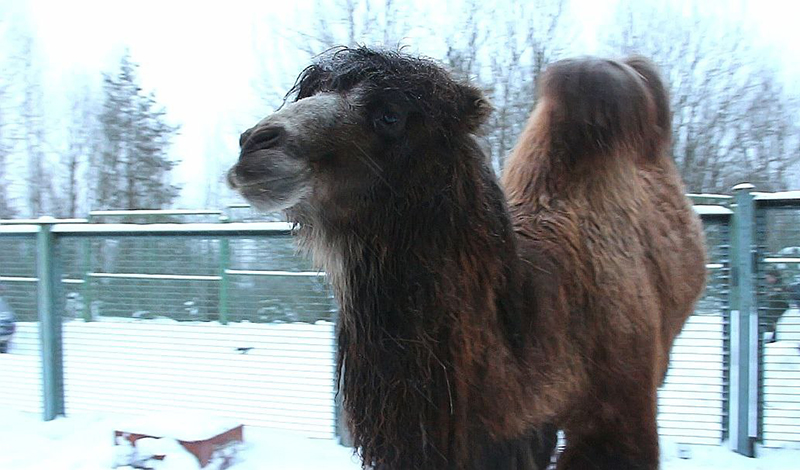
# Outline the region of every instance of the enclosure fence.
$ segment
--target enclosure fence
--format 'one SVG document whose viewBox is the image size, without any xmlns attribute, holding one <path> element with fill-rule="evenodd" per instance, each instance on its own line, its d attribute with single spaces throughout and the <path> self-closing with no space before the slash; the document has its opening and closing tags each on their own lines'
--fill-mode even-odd
<svg viewBox="0 0 800 470">
<path fill-rule="evenodd" d="M 293 430 L 311 437 L 334 438 L 340 430 L 334 387 L 336 307 L 324 275 L 295 253 L 288 224 L 277 222 L 226 222 L 219 211 L 115 212 L 92 213 L 90 220 L 3 221 L 0 227 L 0 296 L 15 314 L 17 327 L 8 354 L 0 354 L 0 407 L 40 413 L 46 418 L 92 412 L 134 415 L 153 412 L 207 413 L 237 419 L 243 424 Z M 659 432 L 682 443 L 718 445 L 728 440 L 735 451 L 753 456 L 756 442 L 773 448 L 800 442 L 800 318 L 797 307 L 800 285 L 800 196 L 796 193 L 758 193 L 743 185 L 732 196 L 692 195 L 704 224 L 708 250 L 706 292 L 675 343 L 666 380 L 659 392 Z M 239 220 L 252 220 L 246 212 Z"/>
<path fill-rule="evenodd" d="M 0 372 L 3 378 L 0 406 L 42 413 L 48 419 L 61 413 L 110 412 L 134 415 L 149 412 L 206 412 L 240 420 L 245 424 L 294 430 L 315 438 L 335 436 L 333 322 L 336 309 L 323 274 L 311 269 L 306 261 L 295 256 L 288 223 L 94 224 L 37 223 L 0 226 L 3 293 L 16 315 L 17 327 L 10 352 L 0 358 Z"/>
</svg>

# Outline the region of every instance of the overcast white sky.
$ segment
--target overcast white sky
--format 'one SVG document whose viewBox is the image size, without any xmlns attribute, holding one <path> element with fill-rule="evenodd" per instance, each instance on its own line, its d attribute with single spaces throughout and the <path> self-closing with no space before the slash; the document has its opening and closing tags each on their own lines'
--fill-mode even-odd
<svg viewBox="0 0 800 470">
<path fill-rule="evenodd" d="M 272 62 L 284 81 L 294 78 L 302 66 L 293 46 L 288 43 L 294 30 L 308 18 L 312 0 L 287 1 L 249 0 L 230 0 L 223 2 L 195 2 L 171 0 L 139 0 L 135 2 L 107 0 L 0 0 L 0 28 L 18 28 L 32 33 L 42 68 L 47 102 L 57 107 L 64 94 L 64 84 L 84 81 L 99 84 L 100 71 L 115 71 L 122 49 L 129 48 L 134 61 L 140 64 L 140 74 L 144 87 L 155 92 L 157 100 L 166 106 L 170 120 L 182 126 L 181 135 L 175 140 L 174 155 L 182 160 L 176 179 L 184 185 L 182 207 L 203 206 L 204 181 L 208 173 L 218 173 L 236 159 L 238 134 L 259 116 L 271 112 L 255 94 L 254 81 L 262 80 L 260 60 Z M 753 41 L 775 45 L 783 57 L 789 81 L 800 76 L 800 2 L 792 0 L 702 0 L 699 4 L 713 13 L 723 15 L 740 14 L 753 24 Z M 610 13 L 615 0 L 572 0 L 571 9 L 580 20 L 582 52 L 591 53 L 596 42 L 595 29 Z M 447 6 L 431 7 L 430 21 L 443 20 L 454 13 Z M 701 1 L 676 0 L 688 4 Z"/>
</svg>

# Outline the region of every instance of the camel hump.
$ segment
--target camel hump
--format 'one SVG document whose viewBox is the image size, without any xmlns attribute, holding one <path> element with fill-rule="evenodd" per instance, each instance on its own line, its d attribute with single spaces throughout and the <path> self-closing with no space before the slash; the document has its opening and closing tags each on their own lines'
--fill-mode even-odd
<svg viewBox="0 0 800 470">
<path fill-rule="evenodd" d="M 565 157 L 575 162 L 597 154 L 633 154 L 635 158 L 654 158 L 667 148 L 670 136 L 670 123 L 669 96 L 657 69 L 649 60 L 637 56 L 620 61 L 596 58 L 569 59 L 554 63 L 545 71 L 540 88 L 540 102 L 548 111 L 551 143 L 562 148 Z"/>
<path fill-rule="evenodd" d="M 648 59 L 641 56 L 632 56 L 625 59 L 624 63 L 633 69 L 640 76 L 647 88 L 653 101 L 656 123 L 659 131 L 663 133 L 663 138 L 668 140 L 671 134 L 671 121 L 670 98 L 667 88 L 656 65 Z"/>
</svg>

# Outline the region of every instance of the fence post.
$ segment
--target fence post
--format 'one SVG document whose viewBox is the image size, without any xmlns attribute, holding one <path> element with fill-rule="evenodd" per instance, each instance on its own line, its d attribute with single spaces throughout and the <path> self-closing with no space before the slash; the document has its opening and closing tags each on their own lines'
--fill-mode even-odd
<svg viewBox="0 0 800 470">
<path fill-rule="evenodd" d="M 226 325 L 228 321 L 228 287 L 229 281 L 227 272 L 230 262 L 230 255 L 229 238 L 223 234 L 220 238 L 219 273 L 220 279 L 219 302 L 219 320 L 221 324 Z M 226 223 L 229 219 L 224 216 L 220 216 L 220 223 Z"/>
<path fill-rule="evenodd" d="M 733 279 L 731 321 L 731 337 L 729 423 L 729 432 L 731 448 L 737 453 L 750 457 L 755 457 L 755 441 L 757 437 L 758 359 L 757 351 L 758 343 L 758 318 L 755 300 L 754 227 L 755 214 L 753 197 L 751 193 L 754 186 L 748 183 L 734 186 L 733 245 Z"/>
<path fill-rule="evenodd" d="M 55 249 L 51 222 L 44 220 L 39 225 L 39 232 L 37 236 L 37 302 L 40 327 L 40 334 L 43 380 L 44 420 L 48 421 L 65 414 L 63 376 L 63 357 L 61 311 L 59 307 L 60 293 L 60 279 L 57 256 Z"/>
<path fill-rule="evenodd" d="M 90 275 L 92 269 L 91 260 L 91 239 L 87 237 L 82 241 L 83 249 L 83 265 L 84 269 L 83 278 L 83 321 L 88 322 L 93 321 L 92 306 L 91 278 Z M 92 224 L 92 215 L 90 214 L 87 219 L 88 224 Z"/>
</svg>

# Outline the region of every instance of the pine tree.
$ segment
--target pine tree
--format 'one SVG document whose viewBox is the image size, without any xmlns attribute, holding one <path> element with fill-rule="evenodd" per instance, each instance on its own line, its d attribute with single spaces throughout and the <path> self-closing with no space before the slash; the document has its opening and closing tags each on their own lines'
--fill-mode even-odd
<svg viewBox="0 0 800 470">
<path fill-rule="evenodd" d="M 168 152 L 171 140 L 179 129 L 167 123 L 164 108 L 158 106 L 153 94 L 145 94 L 139 84 L 136 72 L 137 66 L 126 53 L 121 59 L 119 71 L 115 76 L 108 75 L 104 77 L 105 100 L 100 118 L 101 133 L 103 138 L 96 176 L 96 209 L 157 209 L 169 206 L 179 193 L 179 187 L 170 183 L 170 174 L 178 162 L 169 159 Z"/>
</svg>

